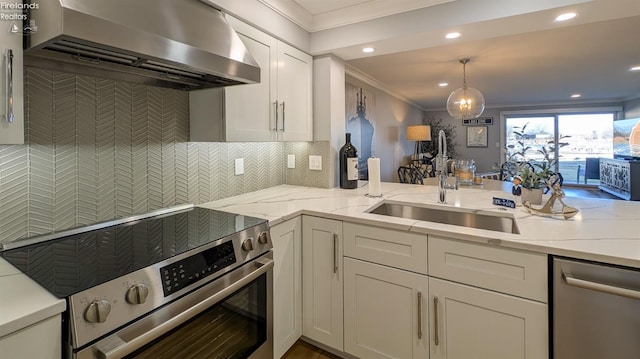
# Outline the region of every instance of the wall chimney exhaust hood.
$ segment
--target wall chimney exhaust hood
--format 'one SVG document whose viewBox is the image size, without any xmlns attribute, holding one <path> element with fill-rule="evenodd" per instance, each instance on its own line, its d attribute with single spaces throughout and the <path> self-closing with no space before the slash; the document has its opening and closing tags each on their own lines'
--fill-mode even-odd
<svg viewBox="0 0 640 359">
<path fill-rule="evenodd" d="M 37 9 L 30 10 L 29 19 L 34 20 L 38 30 L 26 36 L 25 49 L 25 65 L 41 67 L 60 71 L 84 74 L 124 81 L 189 90 L 260 82 L 260 68 L 240 39 L 219 10 L 196 0 L 39 0 Z"/>
</svg>

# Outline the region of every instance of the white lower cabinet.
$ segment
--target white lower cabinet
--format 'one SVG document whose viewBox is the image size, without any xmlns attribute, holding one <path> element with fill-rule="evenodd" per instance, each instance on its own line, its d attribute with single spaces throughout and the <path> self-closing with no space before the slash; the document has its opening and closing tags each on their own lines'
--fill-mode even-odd
<svg viewBox="0 0 640 359">
<path fill-rule="evenodd" d="M 34 324 L 28 327 L 2 337 L 0 337 L 0 358 L 13 359 L 33 358 L 44 359 L 60 359 L 62 354 L 61 319 L 59 314 Z"/>
<path fill-rule="evenodd" d="M 297 217 L 271 227 L 270 232 L 273 245 L 274 267 L 274 358 L 281 358 L 287 351 L 302 335 L 302 268 L 301 217 Z"/>
<path fill-rule="evenodd" d="M 548 308 L 546 304 L 434 278 L 429 278 L 429 315 L 431 319 L 431 336 L 430 359 L 454 359 L 539 358 L 547 358 L 549 350 L 548 345 Z"/>
<path fill-rule="evenodd" d="M 344 322 L 345 328 L 344 351 L 360 358 L 396 358 L 401 359 L 428 358 L 428 280 L 426 276 L 345 257 L 344 262 Z"/>
<path fill-rule="evenodd" d="M 487 359 L 544 359 L 549 357 L 547 287 L 547 256 L 525 251 L 361 224 L 357 224 L 303 215 L 302 265 L 303 269 L 303 336 L 356 358 Z"/>
<path fill-rule="evenodd" d="M 317 342 L 339 351 L 343 351 L 343 276 L 342 253 L 342 222 L 339 221 L 304 215 L 302 218 L 303 240 L 303 335 Z"/>
</svg>

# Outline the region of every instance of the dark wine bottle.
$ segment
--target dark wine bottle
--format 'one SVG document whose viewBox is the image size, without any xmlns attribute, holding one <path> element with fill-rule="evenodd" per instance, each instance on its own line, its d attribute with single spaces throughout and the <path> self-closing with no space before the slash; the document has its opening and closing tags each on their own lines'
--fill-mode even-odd
<svg viewBox="0 0 640 359">
<path fill-rule="evenodd" d="M 346 133 L 346 144 L 339 150 L 340 162 L 340 188 L 353 189 L 357 188 L 358 180 L 358 161 L 357 150 L 350 141 L 351 137 L 351 133 Z"/>
</svg>

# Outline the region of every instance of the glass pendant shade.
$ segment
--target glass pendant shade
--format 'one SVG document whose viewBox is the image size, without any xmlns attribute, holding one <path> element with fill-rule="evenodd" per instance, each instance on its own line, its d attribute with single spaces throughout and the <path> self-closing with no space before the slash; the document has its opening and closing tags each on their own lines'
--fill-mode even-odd
<svg viewBox="0 0 640 359">
<path fill-rule="evenodd" d="M 447 102 L 447 109 L 449 114 L 456 119 L 473 119 L 479 117 L 483 112 L 485 108 L 485 99 L 481 92 L 474 88 L 465 87 L 454 90 L 449 96 Z"/>
<path fill-rule="evenodd" d="M 468 87 L 466 84 L 466 63 L 470 60 L 466 59 L 460 60 L 463 65 L 463 87 L 454 90 L 449 96 L 447 100 L 447 111 L 454 119 L 473 119 L 479 117 L 483 112 L 485 108 L 485 101 L 484 97 L 480 91 L 474 88 Z"/>
</svg>

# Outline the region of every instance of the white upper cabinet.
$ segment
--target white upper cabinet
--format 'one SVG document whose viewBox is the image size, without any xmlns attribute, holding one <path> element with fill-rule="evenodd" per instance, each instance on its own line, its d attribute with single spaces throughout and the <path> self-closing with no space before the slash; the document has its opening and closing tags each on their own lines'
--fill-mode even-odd
<svg viewBox="0 0 640 359">
<path fill-rule="evenodd" d="M 228 21 L 238 34 L 261 68 L 261 82 L 256 84 L 230 86 L 220 89 L 209 89 L 190 92 L 191 130 L 191 141 L 312 141 L 312 57 L 251 26 L 227 15 Z"/>
<path fill-rule="evenodd" d="M 278 106 L 280 106 L 278 125 L 278 131 L 281 141 L 312 141 L 312 57 L 284 43 L 280 42 L 278 46 Z"/>
<path fill-rule="evenodd" d="M 7 27 L 0 32 L 0 54 L 1 62 L 0 105 L 0 144 L 24 144 L 24 113 L 23 90 L 23 65 L 22 34 L 12 34 L 7 31 L 9 24 L 7 21 Z"/>
</svg>

